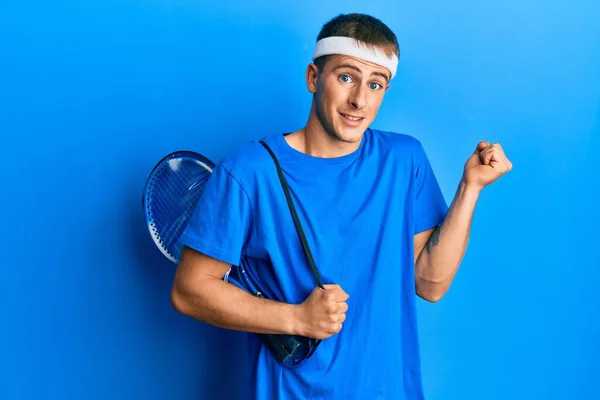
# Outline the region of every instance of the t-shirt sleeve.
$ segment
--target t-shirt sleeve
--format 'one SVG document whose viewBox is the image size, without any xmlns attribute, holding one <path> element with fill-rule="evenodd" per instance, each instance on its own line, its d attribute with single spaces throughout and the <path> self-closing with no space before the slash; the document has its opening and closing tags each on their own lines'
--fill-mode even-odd
<svg viewBox="0 0 600 400">
<path fill-rule="evenodd" d="M 249 198 L 240 184 L 230 173 L 226 168 L 219 164 L 214 169 L 206 184 L 204 191 L 180 239 L 184 245 L 209 256 L 232 265 L 239 265 L 242 256 L 249 237 L 252 220 L 252 210 Z"/>
<path fill-rule="evenodd" d="M 415 228 L 414 234 L 418 233 L 439 225 L 443 220 L 448 210 L 448 207 L 428 158 L 421 144 L 419 143 L 416 159 L 416 168 L 415 172 L 416 186 L 415 213 Z"/>
</svg>

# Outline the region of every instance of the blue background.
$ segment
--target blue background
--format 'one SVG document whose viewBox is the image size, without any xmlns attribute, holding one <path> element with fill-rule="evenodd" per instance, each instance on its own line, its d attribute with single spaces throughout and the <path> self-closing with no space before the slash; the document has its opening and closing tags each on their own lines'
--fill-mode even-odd
<svg viewBox="0 0 600 400">
<path fill-rule="evenodd" d="M 425 391 L 428 399 L 597 399 L 600 349 L 598 224 L 600 220 L 597 197 L 600 124 L 600 4 L 592 0 L 417 1 L 308 1 L 291 3 L 272 0 L 223 2 L 117 0 L 58 1 L 46 2 L 3 2 L 0 8 L 0 94 L 2 253 L 0 284 L 1 327 L 0 399 L 228 399 L 244 391 L 240 383 L 247 371 L 243 336 L 211 327 L 174 312 L 168 299 L 175 268 L 156 250 L 145 229 L 141 209 L 141 191 L 147 174 L 162 155 L 183 148 L 199 151 L 215 161 L 247 141 L 271 133 L 299 129 L 306 121 L 310 99 L 303 77 L 318 30 L 325 21 L 341 12 L 365 11 L 381 18 L 397 33 L 402 51 L 399 73 L 387 95 L 374 127 L 408 133 L 423 141 L 448 202 L 452 200 L 465 161 L 480 139 L 501 142 L 515 169 L 483 192 L 477 207 L 469 250 L 450 293 L 436 305 L 418 301 Z"/>
</svg>

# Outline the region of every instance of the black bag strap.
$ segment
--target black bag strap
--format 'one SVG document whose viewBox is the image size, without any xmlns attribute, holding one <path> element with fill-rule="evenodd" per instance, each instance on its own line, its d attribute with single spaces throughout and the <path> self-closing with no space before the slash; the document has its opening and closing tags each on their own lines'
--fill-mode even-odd
<svg viewBox="0 0 600 400">
<path fill-rule="evenodd" d="M 271 156 L 275 164 L 280 181 L 293 219 L 309 262 L 316 280 L 320 288 L 325 289 L 319 274 L 306 238 L 292 200 L 287 183 L 285 179 L 277 158 L 269 146 L 265 142 L 261 140 L 260 143 L 264 146 Z"/>
</svg>

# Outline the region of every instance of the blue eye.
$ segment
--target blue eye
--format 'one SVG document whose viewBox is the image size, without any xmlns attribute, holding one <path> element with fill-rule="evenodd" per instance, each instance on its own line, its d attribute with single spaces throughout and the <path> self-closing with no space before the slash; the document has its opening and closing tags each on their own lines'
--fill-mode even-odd
<svg viewBox="0 0 600 400">
<path fill-rule="evenodd" d="M 374 90 L 378 90 L 376 89 L 383 87 L 378 83 L 370 83 L 370 88 Z"/>
<path fill-rule="evenodd" d="M 346 74 L 342 74 L 340 77 L 340 80 L 341 78 L 342 82 L 347 83 L 351 81 L 351 77 L 350 76 Z"/>
</svg>

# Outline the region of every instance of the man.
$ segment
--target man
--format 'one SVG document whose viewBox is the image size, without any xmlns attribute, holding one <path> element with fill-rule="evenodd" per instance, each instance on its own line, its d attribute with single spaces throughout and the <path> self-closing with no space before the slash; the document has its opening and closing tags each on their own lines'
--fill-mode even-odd
<svg viewBox="0 0 600 400">
<path fill-rule="evenodd" d="M 500 145 L 480 142 L 466 163 L 451 207 L 447 207 L 420 141 L 407 135 L 380 131 L 370 128 L 397 68 L 399 50 L 395 34 L 378 19 L 362 14 L 339 15 L 324 25 L 317 39 L 313 62 L 306 68 L 306 82 L 313 99 L 306 127 L 289 134 L 269 134 L 263 138 L 280 162 L 325 288 L 318 288 L 298 236 L 271 157 L 261 144 L 254 140 L 218 163 L 182 239 L 186 246 L 173 284 L 172 301 L 176 310 L 215 326 L 248 332 L 252 365 L 252 399 L 423 399 L 415 309 L 415 294 L 433 303 L 447 292 L 467 247 L 472 216 L 480 191 L 512 168 Z M 296 368 L 284 368 L 254 333 L 294 334 L 323 340 L 313 355 Z M 230 268 L 241 265 L 267 298 L 258 297 L 222 279 Z"/>
</svg>

